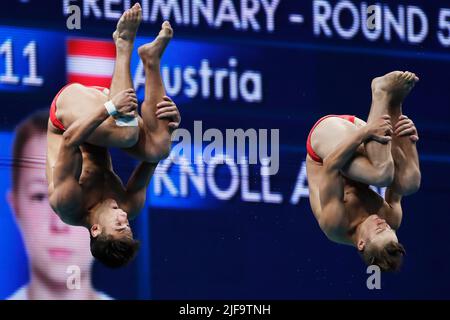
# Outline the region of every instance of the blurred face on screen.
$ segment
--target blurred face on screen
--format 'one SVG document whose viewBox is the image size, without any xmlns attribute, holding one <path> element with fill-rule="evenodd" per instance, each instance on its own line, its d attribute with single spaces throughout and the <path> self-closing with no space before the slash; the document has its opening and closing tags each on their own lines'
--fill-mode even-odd
<svg viewBox="0 0 450 320">
<path fill-rule="evenodd" d="M 73 265 L 78 266 L 82 272 L 89 272 L 93 259 L 90 253 L 90 242 L 88 232 L 85 228 L 66 225 L 53 211 L 49 205 L 47 193 L 47 184 L 45 174 L 46 138 L 45 134 L 36 134 L 29 139 L 23 148 L 22 161 L 16 189 L 11 191 L 10 200 L 23 235 L 29 259 L 31 272 L 38 272 L 51 281 L 65 283 L 67 278 L 67 267 Z"/>
</svg>

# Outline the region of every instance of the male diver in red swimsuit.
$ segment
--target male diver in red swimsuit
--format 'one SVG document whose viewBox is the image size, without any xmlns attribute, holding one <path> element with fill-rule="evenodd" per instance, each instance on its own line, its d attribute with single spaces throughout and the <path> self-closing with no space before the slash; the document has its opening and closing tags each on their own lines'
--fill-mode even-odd
<svg viewBox="0 0 450 320">
<path fill-rule="evenodd" d="M 399 270 L 405 250 L 398 240 L 395 232 L 401 224 L 402 214 L 401 200 L 403 196 L 414 193 L 419 189 L 421 178 L 416 142 L 419 138 L 415 125 L 409 118 L 402 114 L 402 105 L 404 100 L 419 79 L 413 73 L 396 71 L 372 81 L 372 104 L 367 123 L 353 116 L 341 115 L 333 115 L 324 117 L 318 121 L 310 132 L 307 143 L 307 172 L 310 195 L 310 205 L 320 227 L 329 239 L 335 242 L 355 246 L 361 254 L 364 261 L 369 265 L 376 264 L 384 271 L 395 271 Z M 371 189 L 370 185 L 387 188 L 384 199 Z"/>
<path fill-rule="evenodd" d="M 137 251 L 139 243 L 133 237 L 128 220 L 136 217 L 144 206 L 147 186 L 159 161 L 169 155 L 172 131 L 179 126 L 180 116 L 176 105 L 166 96 L 160 73 L 160 59 L 173 34 L 170 24 L 165 21 L 156 39 L 151 43 L 141 46 L 138 51 L 144 65 L 146 74 L 145 99 L 141 106 L 141 116 L 137 112 L 137 99 L 132 86 L 130 70 L 130 62 L 135 36 L 142 18 L 142 9 L 138 3 L 122 15 L 113 36 L 116 47 L 116 56 L 115 67 L 111 85 L 109 89 L 98 87 L 87 87 L 80 84 L 69 84 L 60 91 L 52 103 L 48 128 L 47 165 L 46 169 L 50 204 L 59 217 L 67 224 L 86 227 L 91 235 L 91 254 L 109 267 L 119 267 L 131 260 Z M 140 161 L 127 183 L 123 185 L 119 177 L 114 172 L 107 147 L 119 147 Z"/>
</svg>

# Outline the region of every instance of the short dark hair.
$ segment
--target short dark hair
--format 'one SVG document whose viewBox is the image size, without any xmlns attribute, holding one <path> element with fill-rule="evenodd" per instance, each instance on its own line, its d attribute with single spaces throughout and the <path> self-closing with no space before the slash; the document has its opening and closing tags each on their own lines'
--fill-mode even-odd
<svg viewBox="0 0 450 320">
<path fill-rule="evenodd" d="M 124 237 L 125 238 L 116 239 L 109 235 L 102 234 L 96 237 L 91 237 L 90 247 L 92 255 L 102 263 L 107 266 L 111 268 L 117 268 L 125 265 L 131 261 L 135 257 L 138 250 L 140 246 L 140 242 L 132 238 Z"/>
<path fill-rule="evenodd" d="M 397 242 L 391 241 L 381 248 L 374 247 L 369 249 L 370 248 L 365 248 L 361 253 L 363 259 L 367 265 L 375 265 L 379 266 L 381 270 L 386 272 L 393 271 L 399 271 L 403 262 L 403 257 L 406 253 L 403 245 Z"/>
<path fill-rule="evenodd" d="M 47 129 L 49 116 L 49 111 L 47 110 L 39 110 L 33 113 L 19 123 L 15 130 L 15 135 L 12 147 L 13 151 L 12 168 L 12 182 L 13 190 L 17 190 L 17 185 L 20 173 L 20 169 L 24 167 L 30 167 L 42 161 L 45 162 L 45 158 L 41 159 L 32 159 L 23 157 L 24 148 L 26 144 L 33 136 L 47 133 Z"/>
</svg>

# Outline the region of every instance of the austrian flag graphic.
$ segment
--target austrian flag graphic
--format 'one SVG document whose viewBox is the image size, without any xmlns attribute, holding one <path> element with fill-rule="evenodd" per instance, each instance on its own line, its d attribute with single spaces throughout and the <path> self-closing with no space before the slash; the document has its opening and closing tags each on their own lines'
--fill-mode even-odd
<svg viewBox="0 0 450 320">
<path fill-rule="evenodd" d="M 96 40 L 81 38 L 69 38 L 67 41 L 67 52 L 66 61 L 67 79 L 69 83 L 75 82 L 89 86 L 100 86 L 109 88 L 113 72 L 115 59 L 115 46 L 113 41 L 101 40 Z"/>
</svg>

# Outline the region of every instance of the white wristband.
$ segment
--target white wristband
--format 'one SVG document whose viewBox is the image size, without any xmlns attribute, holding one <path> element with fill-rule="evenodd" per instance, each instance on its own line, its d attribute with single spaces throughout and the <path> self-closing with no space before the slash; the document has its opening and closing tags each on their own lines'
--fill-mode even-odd
<svg viewBox="0 0 450 320">
<path fill-rule="evenodd" d="M 114 116 L 118 114 L 118 112 L 115 106 L 111 100 L 108 100 L 104 105 L 109 115 Z"/>
</svg>

